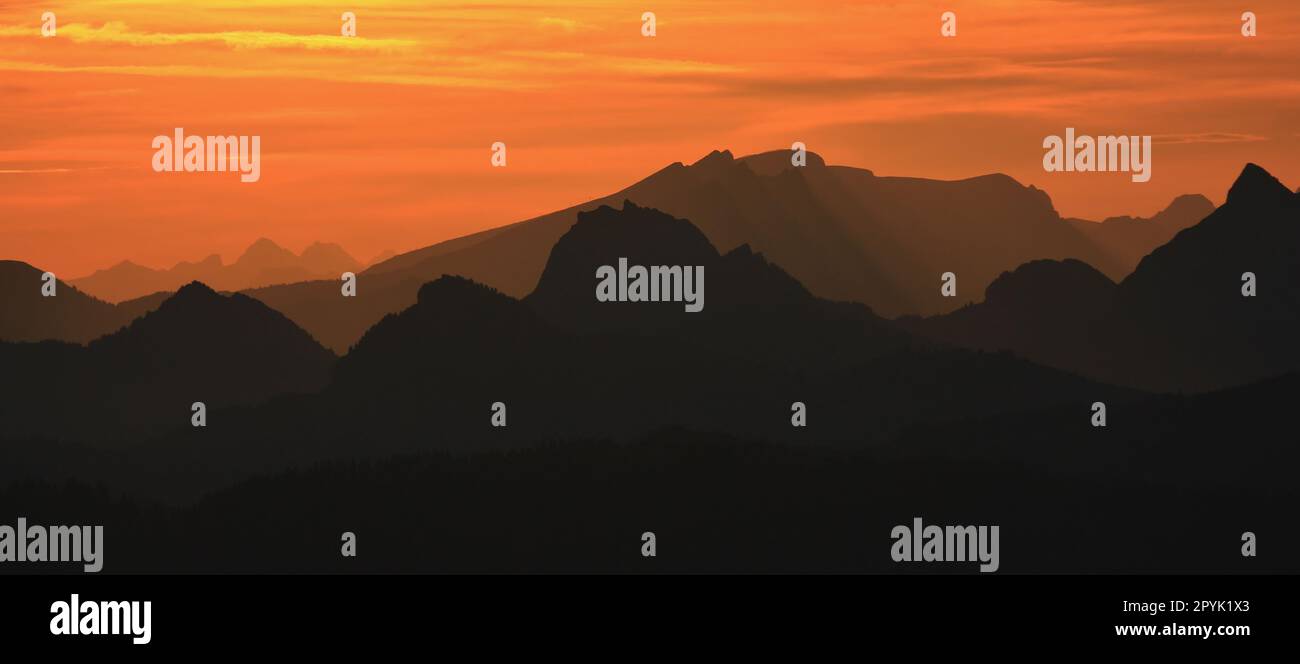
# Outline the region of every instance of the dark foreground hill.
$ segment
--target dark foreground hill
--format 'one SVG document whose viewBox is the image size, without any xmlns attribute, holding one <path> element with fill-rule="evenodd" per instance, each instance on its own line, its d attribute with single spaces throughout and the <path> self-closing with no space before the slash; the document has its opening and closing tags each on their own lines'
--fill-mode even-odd
<svg viewBox="0 0 1300 664">
<path fill-rule="evenodd" d="M 1274 484 L 1272 475 L 1241 482 L 1231 476 L 1190 481 L 1182 464 L 1162 473 L 1160 464 L 1143 464 L 1122 472 L 1061 473 L 1006 457 L 902 459 L 879 454 L 745 442 L 717 435 L 674 431 L 626 446 L 607 441 L 572 442 L 504 453 L 428 454 L 379 461 L 337 462 L 250 479 L 184 507 L 166 507 L 79 485 L 25 484 L 0 488 L 0 504 L 39 523 L 104 523 L 109 543 L 105 571 L 302 572 L 792 572 L 977 573 L 977 563 L 895 563 L 890 559 L 891 530 L 920 517 L 927 525 L 999 526 L 998 573 L 1169 572 L 1300 572 L 1300 539 L 1291 525 L 1297 490 L 1292 483 Z M 1152 431 L 1125 424 L 1089 441 L 1072 434 L 1035 441 L 1042 446 L 1086 444 L 1100 461 Z M 1003 431 L 977 425 L 967 430 L 972 443 L 982 444 Z M 1260 543 L 1258 558 L 1241 556 L 1241 536 L 1252 532 Z M 339 555 L 344 532 L 357 536 L 357 558 Z M 645 532 L 656 535 L 656 557 L 640 556 Z M 1035 434 L 1071 427 L 1060 419 Z M 1215 458 L 1188 459 L 1207 471 Z M 1164 444 L 1159 452 L 1176 453 L 1176 444 Z"/>
<path fill-rule="evenodd" d="M 63 480 L 77 463 L 98 469 L 118 465 L 188 483 L 215 468 L 196 463 L 163 469 L 100 450 L 69 450 L 41 474 L 45 481 L 0 481 L 0 506 L 35 523 L 103 523 L 111 541 L 105 571 L 283 572 L 797 572 L 976 573 L 975 563 L 899 564 L 890 560 L 891 529 L 920 517 L 926 525 L 999 526 L 999 573 L 1051 572 L 1244 573 L 1300 571 L 1300 537 L 1292 526 L 1299 491 L 1293 480 L 1297 458 L 1290 407 L 1300 395 L 1300 375 L 1294 374 L 1245 387 L 1191 397 L 1160 396 L 1114 406 L 1106 428 L 1091 428 L 1083 408 L 1051 408 L 914 428 L 879 444 L 850 450 L 811 445 L 761 443 L 708 432 L 665 430 L 625 445 L 609 440 L 568 441 L 508 451 L 432 452 L 377 459 L 348 458 L 231 480 L 228 487 L 186 505 L 164 506 L 147 497 L 144 481 L 98 487 Z M 341 536 L 345 531 L 357 535 L 358 557 L 340 556 Z M 656 534 L 656 557 L 639 555 L 646 531 Z M 1243 533 L 1257 537 L 1257 557 L 1241 556 Z M 49 571 L 15 566 L 6 571 Z M 0 472 L 12 472 L 14 458 Z"/>
<path fill-rule="evenodd" d="M 37 343 L 0 343 L 0 363 L 6 368 L 4 384 L 0 387 L 0 435 L 7 437 L 32 436 L 92 442 L 136 442 L 147 435 L 190 425 L 194 401 L 216 409 L 263 402 L 277 395 L 320 390 L 326 385 L 335 357 L 288 320 L 256 300 L 241 295 L 223 296 L 196 282 L 183 288 L 152 311 L 121 330 L 83 345 L 49 341 Z"/>
</svg>

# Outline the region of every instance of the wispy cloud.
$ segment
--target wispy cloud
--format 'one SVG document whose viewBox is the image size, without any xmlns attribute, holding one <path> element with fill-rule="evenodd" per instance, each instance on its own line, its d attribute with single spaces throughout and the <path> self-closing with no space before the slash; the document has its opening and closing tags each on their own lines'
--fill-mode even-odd
<svg viewBox="0 0 1300 664">
<path fill-rule="evenodd" d="M 1201 133 L 1165 134 L 1153 136 L 1153 142 L 1160 144 L 1242 143 L 1249 142 L 1256 142 L 1270 140 L 1266 137 L 1248 134 L 1221 132 L 1205 132 Z"/>
<path fill-rule="evenodd" d="M 131 30 L 127 24 L 113 20 L 96 27 L 81 22 L 58 26 L 58 36 L 79 43 L 103 43 L 139 46 L 167 46 L 185 44 L 218 43 L 234 49 L 255 49 L 298 48 L 312 50 L 334 49 L 343 50 L 389 51 L 414 48 L 420 45 L 421 41 L 405 39 L 353 37 L 319 34 L 290 34 L 281 32 L 245 31 L 168 33 L 164 32 L 139 32 Z M 0 36 L 40 38 L 39 31 L 30 26 L 0 26 Z"/>
<path fill-rule="evenodd" d="M 402 85 L 459 88 L 497 88 L 504 84 L 512 85 L 519 90 L 537 86 L 523 79 L 515 82 L 430 74 L 343 71 L 327 67 L 307 68 L 265 68 L 261 69 L 196 65 L 61 65 L 0 59 L 0 70 L 39 72 L 119 74 L 167 77 L 258 78 L 289 78 Z"/>
<path fill-rule="evenodd" d="M 591 30 L 596 28 L 594 26 L 575 19 L 546 16 L 538 19 L 538 24 L 544 27 L 549 27 L 558 28 L 568 33 L 572 33 L 584 30 Z"/>
</svg>

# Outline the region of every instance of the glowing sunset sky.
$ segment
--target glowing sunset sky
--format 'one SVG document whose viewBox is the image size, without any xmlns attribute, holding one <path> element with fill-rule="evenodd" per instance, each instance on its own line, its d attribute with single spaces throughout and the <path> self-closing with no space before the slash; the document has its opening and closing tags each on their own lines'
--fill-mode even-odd
<svg viewBox="0 0 1300 664">
<path fill-rule="evenodd" d="M 315 240 L 338 242 L 362 261 L 387 248 L 400 251 L 538 215 L 613 192 L 674 161 L 690 162 L 717 148 L 743 154 L 787 147 L 798 139 L 833 163 L 865 167 L 881 174 L 955 179 L 999 171 L 1046 190 L 1065 216 L 1150 215 L 1181 193 L 1204 193 L 1217 203 L 1245 162 L 1256 161 L 1294 188 L 1300 180 L 1300 3 L 1289 0 L 1233 2 L 1188 0 L 892 2 L 677 0 L 551 2 L 243 2 L 236 0 L 19 2 L 0 5 L 0 258 L 18 258 L 71 279 L 126 259 L 157 268 L 219 252 L 229 261 L 260 235 L 296 251 Z M 1084 134 L 1151 134 L 1156 140 L 1152 181 L 1136 185 L 1126 173 L 1045 173 L 1042 139 L 1069 126 Z M 154 173 L 152 139 L 177 127 L 198 135 L 261 135 L 261 181 L 247 185 L 232 173 Z M 1239 14 L 1248 9 L 1259 16 L 1259 37 L 1242 38 Z M 492 169 L 489 146 L 496 140 L 508 144 L 509 167 Z M 358 38 L 339 37 L 340 13 L 356 12 Z M 940 14 L 957 12 L 958 37 L 940 38 Z M 641 37 L 641 12 L 657 12 L 657 37 Z M 43 11 L 57 14 L 57 37 L 39 36 Z"/>
</svg>

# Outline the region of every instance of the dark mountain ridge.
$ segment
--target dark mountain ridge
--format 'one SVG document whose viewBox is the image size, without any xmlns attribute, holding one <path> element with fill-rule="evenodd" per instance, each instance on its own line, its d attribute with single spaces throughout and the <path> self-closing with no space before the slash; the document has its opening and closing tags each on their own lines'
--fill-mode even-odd
<svg viewBox="0 0 1300 664">
<path fill-rule="evenodd" d="M 238 477 L 333 458 L 377 457 L 434 450 L 464 452 L 531 447 L 545 441 L 587 439 L 633 440 L 650 432 L 686 429 L 790 444 L 871 449 L 922 423 L 956 422 L 974 416 L 1089 404 L 1098 398 L 1119 404 L 1141 396 L 1000 354 L 939 349 L 904 332 L 863 305 L 819 299 L 773 263 L 743 246 L 722 255 L 691 223 L 627 201 L 621 210 L 602 208 L 583 214 L 558 243 L 535 292 L 520 300 L 461 277 L 443 277 L 421 286 L 415 304 L 380 321 L 336 364 L 287 320 L 249 297 L 219 295 L 195 283 L 127 329 L 84 348 L 62 344 L 0 346 L 0 351 L 29 357 L 17 384 L 81 385 L 83 391 L 44 404 L 21 392 L 8 399 L 5 437 L 144 442 L 131 453 L 155 472 L 141 479 L 129 465 L 115 470 L 171 495 L 185 495 Z M 595 302 L 595 268 L 622 257 L 667 265 L 700 265 L 705 269 L 704 308 L 691 314 L 679 303 Z M 189 403 L 200 399 L 209 405 L 208 428 L 189 427 Z M 92 419 L 68 417 L 77 404 L 99 403 L 103 402 Z M 796 401 L 806 405 L 807 426 L 793 427 Z M 498 403 L 505 408 L 506 427 L 492 426 Z"/>
<path fill-rule="evenodd" d="M 0 397 L 0 437 L 43 436 L 58 440 L 134 443 L 167 430 L 190 426 L 192 402 L 203 402 L 209 410 L 258 403 L 279 395 L 316 391 L 326 386 L 335 357 L 287 319 L 259 302 L 242 295 L 223 296 L 196 282 L 182 288 L 158 307 L 122 329 L 83 346 L 60 342 L 0 343 L 0 358 L 8 373 Z"/>
<path fill-rule="evenodd" d="M 578 214 L 629 201 L 690 220 L 723 255 L 744 245 L 766 257 L 820 297 L 864 303 L 883 316 L 948 312 L 974 299 L 1000 272 L 1030 260 L 1076 258 L 1095 266 L 1115 280 L 1126 276 L 1142 255 L 1209 212 L 1209 202 L 1199 197 L 1183 197 L 1151 220 L 1116 220 L 1103 224 L 1060 219 L 1046 193 L 999 174 L 948 182 L 915 178 L 879 177 L 868 170 L 830 165 L 811 152 L 806 167 L 789 166 L 790 151 L 777 151 L 736 159 L 727 151 L 714 151 L 689 166 L 677 162 L 614 194 L 523 222 L 459 238 L 400 255 L 372 266 L 360 275 L 358 295 L 343 314 L 335 304 L 338 282 L 326 280 L 255 289 L 247 292 L 283 312 L 334 350 L 342 353 L 383 316 L 413 304 L 420 285 L 448 273 L 464 276 L 519 298 L 533 291 L 545 268 L 549 250 L 575 222 Z M 951 270 L 959 275 L 959 298 L 943 298 L 939 292 L 940 275 Z M 1103 243 L 1100 238 L 1126 237 Z"/>
<path fill-rule="evenodd" d="M 922 421 L 952 421 L 978 413 L 1006 412 L 1106 398 L 1119 403 L 1140 395 L 1042 368 L 1008 355 L 937 349 L 903 332 L 862 305 L 821 300 L 760 255 L 742 248 L 721 255 L 690 223 L 629 202 L 620 210 L 605 207 L 582 215 L 556 247 L 535 292 L 521 300 L 461 277 L 442 277 L 420 287 L 415 305 L 383 318 L 338 363 L 331 385 L 319 394 L 223 412 L 220 443 L 184 431 L 158 445 L 196 455 L 215 445 L 232 466 L 266 468 L 265 463 L 442 450 L 461 452 L 528 447 L 545 441 L 581 439 L 631 440 L 646 433 L 681 427 L 804 445 L 871 447 Z M 687 313 L 680 303 L 595 302 L 595 268 L 621 257 L 667 265 L 702 264 L 706 273 L 704 310 Z M 807 403 L 808 427 L 792 427 L 793 403 Z M 506 427 L 492 427 L 495 403 L 505 406 Z"/>
<path fill-rule="evenodd" d="M 157 293 L 116 304 L 108 303 L 86 294 L 65 282 L 56 279 L 55 296 L 49 297 L 42 296 L 43 270 L 22 262 L 5 260 L 0 262 L 0 329 L 0 341 L 27 341 L 57 340 L 78 343 L 84 343 L 119 329 L 138 317 L 154 309 L 167 297 L 167 293 Z"/>
<path fill-rule="evenodd" d="M 903 326 L 931 338 L 958 345 L 989 350 L 1011 350 L 1034 361 L 1114 383 L 1164 391 L 1183 390 L 1199 391 L 1247 383 L 1300 368 L 1300 352 L 1293 340 L 1300 331 L 1300 265 L 1294 250 L 1300 240 L 1300 197 L 1255 164 L 1248 164 L 1230 189 L 1225 203 L 1200 223 L 1181 231 L 1168 243 L 1155 249 L 1120 284 L 1108 284 L 1101 275 L 1071 262 L 1023 266 L 990 285 L 984 302 L 940 317 L 900 320 Z M 1246 272 L 1255 276 L 1255 296 L 1244 296 Z M 1033 270 L 1034 278 L 1020 278 L 1019 273 Z"/>
</svg>

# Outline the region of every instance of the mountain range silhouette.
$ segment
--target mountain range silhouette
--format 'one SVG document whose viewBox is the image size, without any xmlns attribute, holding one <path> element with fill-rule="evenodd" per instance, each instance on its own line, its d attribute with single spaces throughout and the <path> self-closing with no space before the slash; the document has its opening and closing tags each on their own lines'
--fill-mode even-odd
<svg viewBox="0 0 1300 664">
<path fill-rule="evenodd" d="M 1297 195 L 1255 164 L 1245 166 L 1222 205 L 1196 224 L 1200 201 L 1180 198 L 1162 219 L 1105 222 L 1151 241 L 1158 235 L 1135 224 L 1167 224 L 1173 236 L 1125 273 L 1124 257 L 1055 216 L 1045 195 L 998 175 L 955 183 L 885 178 L 826 165 L 813 154 L 804 170 L 787 168 L 785 152 L 737 160 L 718 152 L 691 166 L 676 165 L 647 180 L 697 206 L 710 226 L 632 198 L 558 214 L 393 258 L 362 273 L 356 298 L 342 298 L 337 278 L 228 294 L 194 282 L 151 300 L 111 305 L 61 283 L 58 298 L 39 299 L 40 270 L 18 262 L 0 263 L 6 317 L 0 351 L 0 501 L 33 518 L 108 524 L 121 539 L 116 570 L 196 571 L 897 571 L 882 554 L 883 533 L 917 513 L 952 523 L 994 522 L 1020 537 L 1007 571 L 1295 570 L 1300 538 L 1286 527 L 1296 498 L 1287 406 L 1300 394 L 1297 350 Z M 853 200 L 847 180 L 872 193 L 858 211 L 895 210 L 911 223 L 1002 191 L 1005 228 L 1031 229 L 1047 248 L 1088 247 L 1101 267 L 1067 253 L 1012 260 L 1019 248 L 988 250 L 1009 263 L 986 284 L 983 301 L 941 314 L 890 319 L 873 303 L 827 296 L 759 245 L 825 241 L 842 213 L 822 209 L 802 228 L 758 228 L 759 222 L 795 226 L 800 205 Z M 704 308 L 690 313 L 678 302 L 598 302 L 595 271 L 622 258 L 633 264 L 702 266 L 705 276 Z M 864 230 L 842 230 L 817 280 L 853 255 L 875 274 L 924 273 L 925 291 L 888 287 L 899 303 L 940 296 L 935 264 L 905 269 L 862 248 Z M 686 548 L 649 564 L 625 551 L 627 529 L 653 528 Z M 344 569 L 331 542 L 358 522 L 366 525 L 367 559 Z M 1245 528 L 1267 529 L 1277 553 L 1256 563 L 1235 551 Z M 471 274 L 489 267 L 520 290 L 501 288 Z M 270 265 L 285 256 L 264 244 L 249 257 Z M 207 404 L 207 427 L 190 426 L 194 401 Z M 1089 423 L 1096 401 L 1108 407 L 1107 427 Z M 1257 296 L 1242 297 L 1243 271 L 1257 276 Z M 806 406 L 807 426 L 791 426 L 796 401 Z M 738 211 L 726 212 L 716 192 L 731 191 Z M 535 265 L 531 252 L 558 226 Z M 881 242 L 907 255 L 909 241 Z M 509 424 L 491 425 L 499 404 Z M 222 535 L 235 522 L 248 537 Z M 756 199 L 771 209 L 744 211 Z M 314 325 L 294 324 L 306 310 Z"/>
<path fill-rule="evenodd" d="M 199 281 L 219 290 L 233 291 L 274 284 L 283 284 L 318 279 L 338 279 L 343 272 L 361 270 L 362 265 L 337 244 L 316 242 L 307 246 L 299 256 L 264 237 L 251 244 L 231 265 L 225 265 L 219 255 L 213 254 L 198 262 L 181 262 L 167 270 L 158 270 L 123 261 L 112 267 L 71 281 L 72 285 L 89 294 L 111 302 L 119 302 L 163 291 L 174 291 L 191 281 Z"/>
<path fill-rule="evenodd" d="M 626 439 L 662 428 L 681 426 L 782 440 L 816 440 L 824 444 L 845 444 L 894 431 L 920 417 L 944 419 L 982 410 L 1062 403 L 1104 393 L 1121 400 L 1133 395 L 1036 366 L 1009 356 L 932 349 L 859 304 L 832 302 L 815 297 L 780 269 L 742 246 L 722 256 L 691 223 L 626 201 L 621 210 L 605 207 L 584 214 L 556 244 L 536 290 L 521 300 L 460 277 L 442 277 L 420 288 L 416 304 L 379 322 L 340 360 L 331 386 L 322 395 L 310 419 L 324 422 L 315 450 L 329 446 L 319 439 L 335 439 L 345 448 L 364 436 L 374 450 L 389 444 L 391 451 L 515 446 L 549 438 L 606 437 Z M 700 313 L 686 313 L 680 303 L 595 303 L 593 268 L 621 257 L 677 265 L 704 265 L 708 303 Z M 821 403 L 818 425 L 805 432 L 789 427 L 792 402 L 803 400 Z M 259 420 L 243 437 L 271 442 L 295 426 L 291 421 L 274 428 Z M 506 403 L 511 425 L 501 430 L 484 426 L 494 402 Z"/>
<path fill-rule="evenodd" d="M 37 436 L 94 443 L 135 443 L 144 436 L 190 424 L 191 403 L 200 402 L 213 409 L 260 403 L 280 394 L 319 391 L 328 381 L 335 357 L 279 313 L 244 295 L 220 295 L 197 281 L 182 288 L 159 305 L 124 328 L 83 345 L 53 341 L 34 343 L 0 343 L 0 356 L 7 371 L 0 392 L 0 437 Z"/>
<path fill-rule="evenodd" d="M 142 429 L 187 428 L 190 401 L 206 400 L 215 410 L 296 393 L 320 392 L 286 415 L 277 401 L 235 416 L 222 430 L 242 429 L 236 440 L 262 448 L 299 435 L 302 418 L 316 422 L 310 453 L 367 440 L 372 451 L 527 444 L 542 438 L 605 436 L 628 438 L 666 427 L 684 426 L 773 439 L 845 444 L 897 432 L 912 423 L 1072 402 L 1108 395 L 1118 401 L 1136 396 L 1012 357 L 938 348 L 917 340 L 863 305 L 818 299 L 780 268 L 743 246 L 721 255 L 691 223 L 626 201 L 622 210 L 605 207 L 584 214 L 557 243 L 535 291 L 521 301 L 460 277 L 444 277 L 421 286 L 416 304 L 377 323 L 333 369 L 333 357 L 278 313 L 243 295 L 223 296 L 194 283 L 127 328 L 82 347 L 66 344 L 5 344 L 5 353 L 38 357 L 23 364 L 18 386 L 42 379 L 106 390 L 105 380 L 118 383 L 123 395 L 103 404 L 123 411 L 121 418 L 107 415 L 91 429 L 69 431 L 93 437 L 129 436 Z M 708 301 L 701 313 L 686 313 L 680 303 L 595 303 L 592 277 L 595 265 L 616 262 L 619 256 L 671 265 L 703 265 Z M 49 417 L 40 409 L 46 393 L 23 389 L 8 395 L 8 430 L 33 435 L 60 430 L 40 428 L 69 418 Z M 788 426 L 793 402 L 817 402 L 818 422 L 804 431 Z M 505 402 L 515 426 L 496 431 L 483 427 L 489 404 Z M 42 354 L 60 353 L 62 372 L 50 372 Z M 223 454 L 236 454 L 227 440 Z"/>
<path fill-rule="evenodd" d="M 691 221 L 723 254 L 744 244 L 767 257 L 820 297 L 864 303 L 883 316 L 944 313 L 974 299 L 1002 271 L 1037 258 L 1076 258 L 1095 266 L 1116 280 L 1128 275 L 1140 257 L 1211 212 L 1214 207 L 1202 196 L 1182 196 L 1151 219 L 1115 218 L 1101 224 L 1060 218 L 1045 193 L 1000 174 L 949 182 L 916 178 L 878 177 L 868 170 L 826 165 L 820 156 L 809 153 L 806 167 L 790 167 L 790 151 L 777 151 L 736 159 L 727 151 L 716 151 L 688 166 L 677 162 L 615 194 L 523 222 L 459 238 L 400 255 L 366 269 L 359 281 L 365 293 L 344 310 L 334 306 L 338 279 L 252 289 L 247 293 L 283 312 L 327 346 L 342 353 L 383 316 L 414 304 L 419 286 L 444 274 L 462 275 L 519 298 L 536 287 L 551 248 L 576 220 L 578 213 L 630 201 Z M 949 271 L 961 274 L 959 299 L 939 297 L 939 276 Z"/>
<path fill-rule="evenodd" d="M 902 326 L 936 340 L 974 348 L 1011 351 L 1036 362 L 1065 369 L 1111 383 L 1164 391 L 1199 391 L 1251 382 L 1300 368 L 1300 350 L 1294 342 L 1300 332 L 1300 270 L 1293 250 L 1300 238 L 1300 197 L 1255 164 L 1248 164 L 1233 184 L 1223 205 L 1197 225 L 1184 230 L 1142 260 L 1132 274 L 1116 284 L 1088 266 L 1076 261 L 1043 261 L 1023 265 L 990 284 L 984 301 L 940 317 L 900 320 Z M 1243 273 L 1252 272 L 1259 283 L 1256 296 L 1243 297 Z"/>
</svg>

